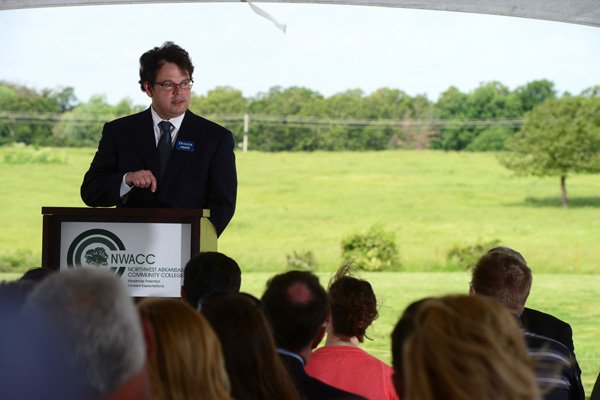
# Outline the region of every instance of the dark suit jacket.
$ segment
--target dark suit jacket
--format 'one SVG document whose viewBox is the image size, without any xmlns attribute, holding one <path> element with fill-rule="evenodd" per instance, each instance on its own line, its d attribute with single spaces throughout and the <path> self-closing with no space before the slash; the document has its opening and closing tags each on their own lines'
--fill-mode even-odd
<svg viewBox="0 0 600 400">
<path fill-rule="evenodd" d="M 569 324 L 551 315 L 533 309 L 525 308 L 520 318 L 524 328 L 536 334 L 548 337 L 557 341 L 563 344 L 572 352 L 574 351 L 574 346 L 572 336 L 572 329 Z"/>
<path fill-rule="evenodd" d="M 305 372 L 304 367 L 300 360 L 285 354 L 279 354 L 291 375 L 303 400 L 366 400 L 361 396 L 338 389 L 310 376 Z"/>
<path fill-rule="evenodd" d="M 579 382 L 580 392 L 583 393 L 583 387 L 581 381 L 581 370 L 576 359 L 574 351 L 574 346 L 572 336 L 572 329 L 569 324 L 549 314 L 529 308 L 525 308 L 520 318 L 522 325 L 525 329 L 535 334 L 543 336 L 555 340 L 559 342 L 569 349 L 572 355 L 574 366 Z"/>
<path fill-rule="evenodd" d="M 600 372 L 599 374 L 595 384 L 591 395 L 590 400 L 600 400 Z"/>
<path fill-rule="evenodd" d="M 542 394 L 542 399 L 547 400 L 585 400 L 585 394 L 575 360 L 571 351 L 561 343 L 553 339 L 524 330 L 523 333 L 529 354 L 534 362 L 534 370 L 537 382 Z"/>
<path fill-rule="evenodd" d="M 224 230 L 234 214 L 236 201 L 237 185 L 233 135 L 226 129 L 187 110 L 174 145 L 163 181 L 157 181 L 157 190 L 154 194 L 148 189 L 133 188 L 126 197 L 124 203 L 120 197 L 120 187 L 124 173 L 142 170 L 150 170 L 159 179 L 159 164 L 151 112 L 149 108 L 140 113 L 115 120 L 105 124 L 99 146 L 91 165 L 84 177 L 81 189 L 82 200 L 89 206 L 95 207 L 182 208 L 210 209 L 211 215 L 210 219 L 219 234 Z M 191 143 L 194 148 L 186 150 L 177 145 L 182 141 Z"/>
</svg>

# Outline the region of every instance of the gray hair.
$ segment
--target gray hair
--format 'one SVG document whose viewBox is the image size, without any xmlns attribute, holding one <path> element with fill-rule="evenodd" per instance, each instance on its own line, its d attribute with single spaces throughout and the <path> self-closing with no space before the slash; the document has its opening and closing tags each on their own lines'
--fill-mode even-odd
<svg viewBox="0 0 600 400">
<path fill-rule="evenodd" d="M 79 372 L 85 397 L 94 397 L 106 395 L 118 388 L 142 369 L 145 362 L 145 344 L 140 319 L 125 286 L 109 271 L 86 268 L 62 272 L 49 277 L 32 291 L 25 306 L 26 310 L 40 312 L 49 320 L 67 345 L 68 358 L 75 370 Z"/>
</svg>

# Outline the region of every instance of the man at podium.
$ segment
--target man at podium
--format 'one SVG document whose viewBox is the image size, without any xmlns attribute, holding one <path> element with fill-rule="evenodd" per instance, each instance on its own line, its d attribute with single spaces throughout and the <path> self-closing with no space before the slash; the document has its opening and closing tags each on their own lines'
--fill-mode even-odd
<svg viewBox="0 0 600 400">
<path fill-rule="evenodd" d="M 95 155 L 81 185 L 81 198 L 90 207 L 179 208 L 211 209 L 210 219 L 220 236 L 235 212 L 237 185 L 233 134 L 226 129 L 189 111 L 194 67 L 186 50 L 171 42 L 165 42 L 162 46 L 151 49 L 140 57 L 140 87 L 151 99 L 151 106 L 145 111 L 106 123 Z"/>
</svg>

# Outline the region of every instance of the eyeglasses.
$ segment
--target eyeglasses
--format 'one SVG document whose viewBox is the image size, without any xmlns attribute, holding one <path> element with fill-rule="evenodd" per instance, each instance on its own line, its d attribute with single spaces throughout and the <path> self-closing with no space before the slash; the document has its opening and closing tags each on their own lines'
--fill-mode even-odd
<svg viewBox="0 0 600 400">
<path fill-rule="evenodd" d="M 193 80 L 186 80 L 178 84 L 175 83 L 170 81 L 158 82 L 154 82 L 155 85 L 157 85 L 161 86 L 163 90 L 168 91 L 172 91 L 177 87 L 178 87 L 182 90 L 189 90 L 192 88 L 193 84 Z"/>
</svg>

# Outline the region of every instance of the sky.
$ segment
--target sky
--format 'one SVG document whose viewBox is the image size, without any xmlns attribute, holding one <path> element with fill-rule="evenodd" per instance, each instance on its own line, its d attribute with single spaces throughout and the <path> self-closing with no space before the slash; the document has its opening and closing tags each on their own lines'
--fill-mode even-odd
<svg viewBox="0 0 600 400">
<path fill-rule="evenodd" d="M 278 21 L 287 25 L 286 34 L 255 13 L 245 3 L 187 3 L 183 4 L 159 4 L 67 7 L 0 11 L 0 79 L 38 89 L 72 86 L 79 100 L 88 101 L 93 94 L 104 94 L 112 104 L 126 97 L 143 106 L 150 101 L 138 86 L 138 59 L 143 52 L 168 40 L 173 41 L 189 51 L 196 69 L 194 93 L 201 95 L 218 86 L 230 86 L 241 90 L 245 96 L 254 96 L 274 86 L 304 86 L 328 96 L 357 87 L 367 94 L 381 87 L 398 88 L 411 95 L 424 94 L 434 101 L 452 85 L 467 93 L 488 81 L 498 81 L 513 89 L 535 79 L 550 79 L 561 94 L 565 91 L 576 94 L 589 87 L 600 84 L 600 28 L 555 22 L 486 15 L 392 8 L 321 5 L 256 3 Z"/>
</svg>

